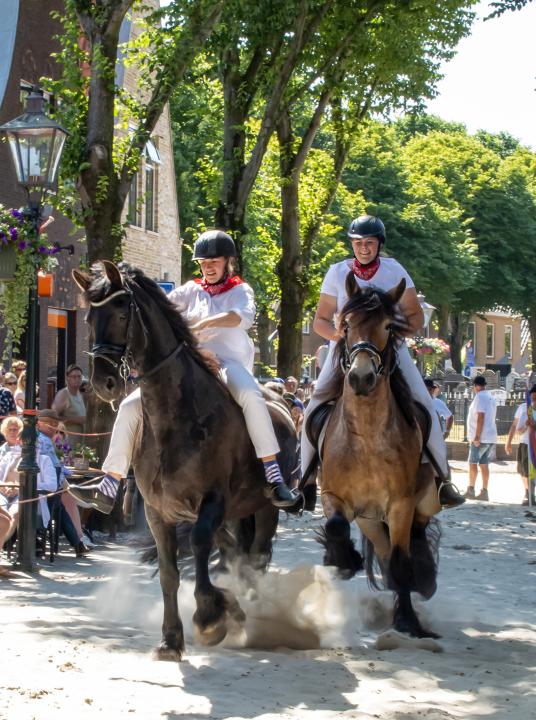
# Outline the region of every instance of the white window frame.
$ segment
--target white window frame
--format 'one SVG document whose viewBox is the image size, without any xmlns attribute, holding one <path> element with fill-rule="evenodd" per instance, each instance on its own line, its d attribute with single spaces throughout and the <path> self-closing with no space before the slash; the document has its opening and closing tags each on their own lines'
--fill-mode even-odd
<svg viewBox="0 0 536 720">
<path fill-rule="evenodd" d="M 504 354 L 511 360 L 513 356 L 513 325 L 504 325 Z M 509 330 L 509 334 L 510 340 L 509 345 L 511 346 L 508 353 L 506 349 L 506 344 L 507 330 Z"/>
<path fill-rule="evenodd" d="M 486 358 L 495 358 L 495 323 L 486 323 Z M 488 352 L 488 329 L 490 326 L 492 329 L 491 337 L 492 351 L 490 355 Z"/>
</svg>

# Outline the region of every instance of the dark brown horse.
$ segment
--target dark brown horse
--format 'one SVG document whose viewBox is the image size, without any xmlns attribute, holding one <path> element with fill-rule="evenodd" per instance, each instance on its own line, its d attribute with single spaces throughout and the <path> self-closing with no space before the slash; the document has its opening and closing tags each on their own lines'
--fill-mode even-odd
<svg viewBox="0 0 536 720">
<path fill-rule="evenodd" d="M 190 540 L 195 562 L 195 597 L 197 606 L 194 621 L 198 638 L 206 644 L 216 644 L 226 636 L 229 620 L 243 621 L 244 615 L 232 593 L 213 585 L 209 575 L 209 556 L 220 531 L 223 545 L 228 549 L 229 527 L 238 527 L 238 546 L 257 568 L 265 566 L 271 557 L 272 539 L 277 528 L 278 512 L 264 496 L 264 472 L 248 436 L 242 411 L 216 376 L 209 371 L 196 347 L 196 342 L 178 311 L 155 283 L 138 270 L 103 261 L 104 272 L 89 274 L 74 271 L 75 280 L 83 290 L 90 307 L 87 319 L 91 330 L 91 381 L 98 395 L 109 403 L 120 399 L 131 367 L 138 371 L 143 410 L 143 428 L 133 461 L 137 484 L 144 498 L 147 518 L 157 546 L 160 580 L 164 601 L 163 636 L 156 655 L 162 659 L 180 659 L 184 650 L 183 629 L 178 610 L 177 593 L 180 579 L 176 561 L 177 549 L 176 523 L 192 522 Z M 288 412 L 272 408 L 271 416 L 281 449 L 278 459 L 284 477 L 288 480 L 297 465 L 295 431 Z"/>
<path fill-rule="evenodd" d="M 420 413 L 397 366 L 396 347 L 405 328 L 404 319 L 400 317 L 397 304 L 405 289 L 405 280 L 388 294 L 371 287 L 361 291 L 351 272 L 347 279 L 348 300 L 340 315 L 342 337 L 337 346 L 339 368 L 332 395 L 341 395 L 328 422 L 323 450 L 322 481 L 322 503 L 327 520 L 322 542 L 326 549 L 324 563 L 337 566 L 343 576 L 350 577 L 364 566 L 362 557 L 354 548 L 350 535 L 350 522 L 355 519 L 364 537 L 363 549 L 369 580 L 375 587 L 374 564 L 378 560 L 385 586 L 396 593 L 394 628 L 421 637 L 436 636 L 422 627 L 413 609 L 410 594 L 413 590 L 428 598 L 435 592 L 437 571 L 436 554 L 439 537 L 438 524 L 429 520 L 440 510 L 431 464 L 421 462 L 424 442 Z"/>
</svg>

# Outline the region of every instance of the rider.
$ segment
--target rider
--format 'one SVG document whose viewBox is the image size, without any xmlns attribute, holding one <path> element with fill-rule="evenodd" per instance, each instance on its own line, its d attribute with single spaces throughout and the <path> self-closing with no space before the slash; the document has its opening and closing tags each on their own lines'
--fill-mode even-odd
<svg viewBox="0 0 536 720">
<path fill-rule="evenodd" d="M 331 266 L 323 281 L 313 327 L 316 333 L 330 341 L 329 352 L 316 383 L 315 390 L 305 412 L 304 427 L 314 408 L 330 398 L 326 396 L 326 389 L 329 385 L 334 371 L 333 351 L 341 335 L 334 322 L 347 300 L 345 281 L 349 271 L 353 271 L 357 282 L 362 287 L 374 286 L 386 292 L 397 286 L 403 277 L 406 282 L 406 288 L 399 303 L 400 310 L 407 319 L 409 327 L 407 335 L 412 335 L 422 329 L 424 322 L 423 312 L 418 300 L 414 284 L 406 270 L 394 258 L 380 257 L 380 250 L 386 239 L 385 226 L 379 217 L 363 215 L 351 221 L 348 231 L 354 254 L 353 260 L 344 260 Z M 438 417 L 432 406 L 431 399 L 421 376 L 412 360 L 404 341 L 397 350 L 399 367 L 415 399 L 428 409 L 431 419 L 431 428 L 428 446 L 444 476 L 436 480 L 439 487 L 439 500 L 443 506 L 454 506 L 462 504 L 464 500 L 451 483 L 446 448 Z M 305 473 L 313 459 L 315 451 L 305 432 L 301 433 L 301 470 Z"/>
<path fill-rule="evenodd" d="M 209 230 L 201 235 L 195 243 L 193 258 L 199 263 L 203 277 L 186 283 L 170 293 L 169 297 L 189 323 L 191 329 L 198 337 L 200 349 L 209 362 L 218 366 L 221 377 L 233 397 L 243 410 L 247 428 L 257 455 L 263 462 L 267 485 L 265 491 L 275 507 L 293 507 L 297 499 L 284 483 L 276 457 L 279 447 L 265 402 L 253 374 L 254 346 L 247 332 L 254 322 L 255 310 L 253 291 L 241 278 L 233 274 L 233 260 L 236 256 L 236 250 L 232 237 L 220 230 Z M 142 415 L 141 392 L 137 389 L 121 402 L 113 429 L 109 451 L 102 468 L 106 473 L 99 483 L 87 486 L 71 486 L 68 491 L 76 498 L 105 513 L 111 512 L 121 479 L 126 477 L 131 461 L 134 443 Z"/>
</svg>

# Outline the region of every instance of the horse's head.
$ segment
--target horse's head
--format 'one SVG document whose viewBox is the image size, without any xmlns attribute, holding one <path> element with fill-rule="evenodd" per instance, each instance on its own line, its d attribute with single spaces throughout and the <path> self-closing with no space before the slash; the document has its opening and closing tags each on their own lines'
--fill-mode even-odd
<svg viewBox="0 0 536 720">
<path fill-rule="evenodd" d="M 92 268 L 92 275 L 75 269 L 72 273 L 74 280 L 83 292 L 89 305 L 89 311 L 86 319 L 90 327 L 91 357 L 91 382 L 98 395 L 107 402 L 118 400 L 124 392 L 126 374 L 128 374 L 128 361 L 132 314 L 132 302 L 131 293 L 118 267 L 113 263 L 105 260 Z"/>
<path fill-rule="evenodd" d="M 343 334 L 338 348 L 340 364 L 349 385 L 356 395 L 368 395 L 375 387 L 381 375 L 388 376 L 394 367 L 395 359 L 395 343 L 399 336 L 399 331 L 405 328 L 405 321 L 400 315 L 397 304 L 405 290 L 406 283 L 404 279 L 388 293 L 372 287 L 361 290 L 352 272 L 347 277 L 346 286 L 349 299 L 340 313 L 340 328 Z"/>
</svg>

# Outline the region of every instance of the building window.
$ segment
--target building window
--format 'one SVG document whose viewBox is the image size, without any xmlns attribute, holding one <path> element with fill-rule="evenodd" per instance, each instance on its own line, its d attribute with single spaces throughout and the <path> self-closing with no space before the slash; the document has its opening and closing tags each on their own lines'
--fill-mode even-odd
<svg viewBox="0 0 536 720">
<path fill-rule="evenodd" d="M 140 227 L 142 223 L 141 212 L 141 208 L 139 202 L 139 174 L 137 173 L 132 177 L 128 199 L 127 222 L 132 225 Z"/>
<path fill-rule="evenodd" d="M 486 357 L 490 358 L 494 358 L 494 332 L 495 328 L 493 323 L 486 323 Z"/>
<path fill-rule="evenodd" d="M 311 318 L 307 317 L 303 320 L 302 327 L 302 334 L 305 335 L 309 335 L 310 333 L 310 319 Z"/>
<path fill-rule="evenodd" d="M 154 140 L 149 140 L 146 145 L 144 153 L 145 157 L 145 229 L 151 231 L 158 232 L 158 167 L 161 163 L 160 157 Z"/>
<path fill-rule="evenodd" d="M 504 353 L 508 359 L 512 359 L 512 326 L 507 324 L 504 328 Z"/>
</svg>

